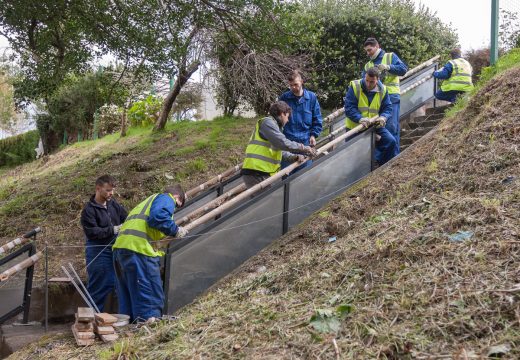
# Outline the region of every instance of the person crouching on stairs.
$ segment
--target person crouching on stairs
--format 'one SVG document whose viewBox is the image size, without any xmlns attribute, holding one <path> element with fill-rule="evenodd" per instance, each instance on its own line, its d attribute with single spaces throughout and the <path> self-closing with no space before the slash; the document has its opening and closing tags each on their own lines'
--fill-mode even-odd
<svg viewBox="0 0 520 360">
<path fill-rule="evenodd" d="M 316 150 L 312 147 L 287 139 L 283 132 L 284 125 L 288 123 L 291 112 L 291 107 L 283 101 L 277 101 L 270 106 L 269 112 L 270 116 L 260 119 L 256 124 L 255 129 L 251 136 L 246 152 L 241 172 L 242 178 L 247 188 L 250 188 L 259 183 L 265 180 L 280 170 L 282 160 L 291 162 L 298 161 L 302 161 L 304 157 L 296 154 L 306 155 L 312 157 L 316 155 Z"/>
<path fill-rule="evenodd" d="M 346 93 L 344 105 L 346 118 L 346 127 L 351 130 L 360 124 L 367 128 L 370 124 L 369 118 L 377 116 L 376 134 L 377 134 L 375 158 L 379 165 L 382 165 L 400 153 L 395 137 L 385 128 L 386 121 L 392 116 L 392 105 L 387 88 L 379 79 L 379 72 L 377 68 L 373 67 L 366 71 L 364 78 L 357 80 L 351 81 Z"/>
</svg>

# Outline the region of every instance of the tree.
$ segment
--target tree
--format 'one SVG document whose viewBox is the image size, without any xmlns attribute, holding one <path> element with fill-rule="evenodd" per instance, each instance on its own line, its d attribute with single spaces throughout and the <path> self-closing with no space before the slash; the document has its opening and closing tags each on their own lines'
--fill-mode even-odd
<svg viewBox="0 0 520 360">
<path fill-rule="evenodd" d="M 395 0 L 319 0 L 304 3 L 304 11 L 316 21 L 322 29 L 317 46 L 311 50 L 314 54 L 313 63 L 316 70 L 314 81 L 322 105 L 326 108 L 336 108 L 341 106 L 346 87 L 351 80 L 359 78 L 362 67 L 367 60 L 363 47 L 364 40 L 369 37 L 376 37 L 384 50 L 396 53 L 410 68 L 436 55 L 445 53 L 456 45 L 457 37 L 453 30 L 423 6 L 416 9 L 413 0 Z"/>
</svg>

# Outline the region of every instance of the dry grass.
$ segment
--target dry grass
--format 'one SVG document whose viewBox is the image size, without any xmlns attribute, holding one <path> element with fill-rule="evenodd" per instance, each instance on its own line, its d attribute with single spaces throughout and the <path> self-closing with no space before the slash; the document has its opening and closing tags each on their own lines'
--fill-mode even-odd
<svg viewBox="0 0 520 360">
<path fill-rule="evenodd" d="M 248 262 L 211 292 L 180 312 L 178 320 L 165 322 L 153 328 L 150 334 L 134 335 L 112 347 L 81 349 L 62 346 L 36 355 L 43 347 L 34 346 L 11 358 L 39 357 L 49 359 L 71 358 L 144 359 L 223 359 L 236 358 L 259 359 L 364 359 L 368 358 L 399 359 L 463 359 L 486 358 L 492 346 L 505 345 L 510 349 L 501 358 L 515 359 L 520 357 L 520 266 L 520 109 L 517 104 L 520 92 L 520 73 L 518 67 L 490 81 L 469 103 L 465 111 L 443 121 L 439 127 L 386 167 L 381 168 L 357 186 L 333 200 L 319 216 L 314 216 Z M 354 310 L 345 316 L 330 315 L 341 321 L 338 332 L 322 333 L 309 322 L 318 309 L 334 310 L 343 304 L 351 305 Z M 459 242 L 451 241 L 448 237 L 458 231 L 471 231 L 472 238 Z M 339 237 L 335 243 L 325 242 L 332 235 Z"/>
</svg>

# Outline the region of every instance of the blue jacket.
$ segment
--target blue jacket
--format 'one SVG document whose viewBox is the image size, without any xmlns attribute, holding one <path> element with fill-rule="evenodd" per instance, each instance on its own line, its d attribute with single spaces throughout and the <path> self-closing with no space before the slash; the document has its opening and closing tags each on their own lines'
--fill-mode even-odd
<svg viewBox="0 0 520 360">
<path fill-rule="evenodd" d="M 157 196 L 152 203 L 149 216 L 147 220 L 147 224 L 151 227 L 156 229 L 169 236 L 175 236 L 178 230 L 178 227 L 173 220 L 172 216 L 175 210 L 176 204 L 172 197 L 167 194 L 162 193 Z"/>
<path fill-rule="evenodd" d="M 303 89 L 304 91 L 303 96 L 299 98 L 292 93 L 292 91 L 287 91 L 280 96 L 279 100 L 284 101 L 291 107 L 292 111 L 289 121 L 285 126 L 283 132 L 286 137 L 290 140 L 309 145 L 310 136 L 318 137 L 322 130 L 322 117 L 319 103 L 316 96 L 313 92 Z"/>
<path fill-rule="evenodd" d="M 408 70 L 408 66 L 399 58 L 395 52 L 394 52 L 392 57 L 392 61 L 389 72 L 394 75 L 404 76 Z M 374 65 L 378 65 L 381 64 L 385 51 L 381 50 L 378 56 L 373 61 Z M 389 94 L 391 102 L 395 103 L 400 101 L 400 94 Z M 363 80 L 365 76 L 365 70 L 363 69 L 361 76 Z"/>
<path fill-rule="evenodd" d="M 358 108 L 358 100 L 355 95 L 353 90 L 350 86 L 347 90 L 344 103 L 345 113 L 348 118 L 355 122 L 359 122 L 362 117 L 361 113 Z M 392 103 L 388 93 L 383 97 L 379 111 L 379 115 L 389 119 L 392 114 Z M 361 88 L 363 92 L 367 97 L 370 103 L 371 103 L 375 95 L 375 92 L 369 92 L 366 90 L 366 86 L 364 78 L 361 81 Z M 381 81 L 378 81 L 378 86 L 382 86 Z"/>
<path fill-rule="evenodd" d="M 108 245 L 115 237 L 113 230 L 114 226 L 122 224 L 125 220 L 127 216 L 127 211 L 118 203 L 113 199 L 107 202 L 105 207 L 94 200 L 95 196 L 93 195 L 88 203 L 86 203 L 82 211 L 80 221 L 84 231 L 87 241 L 102 245 Z"/>
<path fill-rule="evenodd" d="M 452 63 L 448 62 L 444 65 L 444 67 L 438 70 L 433 73 L 433 77 L 443 80 L 445 79 L 449 79 L 451 76 L 453 69 Z M 459 58 L 461 57 L 456 57 Z"/>
</svg>

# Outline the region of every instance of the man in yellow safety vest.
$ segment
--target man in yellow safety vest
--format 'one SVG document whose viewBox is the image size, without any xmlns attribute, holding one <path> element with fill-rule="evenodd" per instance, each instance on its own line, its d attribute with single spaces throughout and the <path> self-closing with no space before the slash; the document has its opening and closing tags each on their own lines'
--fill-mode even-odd
<svg viewBox="0 0 520 360">
<path fill-rule="evenodd" d="M 376 67 L 380 72 L 383 84 L 386 86 L 392 106 L 392 113 L 385 126 L 388 131 L 395 137 L 398 146 L 397 150 L 399 153 L 400 135 L 400 123 L 399 119 L 400 113 L 400 83 L 399 76 L 404 76 L 408 69 L 407 65 L 400 59 L 396 53 L 392 52 L 386 52 L 381 48 L 378 42 L 375 38 L 371 37 L 364 42 L 364 48 L 367 55 L 370 59 L 365 65 L 362 74 L 361 78 L 364 78 L 366 72 L 369 68 Z"/>
<path fill-rule="evenodd" d="M 367 70 L 363 79 L 355 80 L 351 82 L 347 90 L 344 104 L 346 119 L 346 128 L 351 129 L 361 124 L 365 127 L 369 127 L 369 118 L 377 117 L 376 122 L 376 133 L 378 137 L 376 144 L 375 158 L 378 163 L 382 165 L 398 154 L 398 146 L 395 139 L 391 133 L 385 128 L 385 124 L 391 115 L 392 111 L 392 106 L 386 86 L 379 81 L 379 70 L 374 67 Z"/>
<path fill-rule="evenodd" d="M 437 99 L 447 101 L 453 103 L 455 102 L 458 95 L 463 94 L 473 89 L 472 76 L 472 67 L 470 63 L 461 57 L 461 53 L 460 49 L 454 49 L 449 53 L 452 59 L 445 64 L 444 67 L 433 73 L 434 77 L 443 81 L 440 89 L 436 92 L 435 96 Z"/>
<path fill-rule="evenodd" d="M 131 321 L 152 321 L 161 316 L 164 305 L 164 295 L 160 271 L 160 258 L 165 254 L 161 251 L 156 251 L 152 245 L 167 236 L 183 238 L 189 231 L 176 225 L 173 219 L 175 208 L 184 206 L 185 194 L 179 184 L 165 188 L 165 192 L 152 195 L 136 206 L 128 215 L 120 230 L 113 247 L 113 258 L 116 275 L 119 307 L 119 313 L 129 315 Z"/>
<path fill-rule="evenodd" d="M 282 132 L 284 125 L 288 123 L 291 112 L 291 107 L 283 101 L 277 101 L 270 106 L 269 112 L 270 116 L 259 120 L 256 124 L 255 129 L 246 148 L 246 153 L 241 172 L 244 183 L 249 188 L 263 181 L 280 170 L 282 160 L 291 162 L 304 160 L 300 157 L 296 154 L 304 154 L 312 157 L 316 154 L 316 150 L 310 146 L 306 146 L 302 143 L 289 140 Z"/>
</svg>

